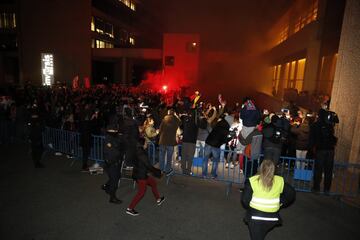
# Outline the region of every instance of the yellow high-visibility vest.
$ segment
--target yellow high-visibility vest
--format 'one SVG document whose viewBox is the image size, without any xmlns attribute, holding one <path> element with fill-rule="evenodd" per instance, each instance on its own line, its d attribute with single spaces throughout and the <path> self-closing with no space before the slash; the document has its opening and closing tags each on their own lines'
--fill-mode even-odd
<svg viewBox="0 0 360 240">
<path fill-rule="evenodd" d="M 266 191 L 259 181 L 259 175 L 257 175 L 250 178 L 250 183 L 253 190 L 253 193 L 252 198 L 250 202 L 250 207 L 251 207 L 260 211 L 265 212 L 271 213 L 276 212 L 280 209 L 280 195 L 283 191 L 284 185 L 284 180 L 282 177 L 278 176 L 274 176 L 273 185 L 270 191 Z"/>
</svg>

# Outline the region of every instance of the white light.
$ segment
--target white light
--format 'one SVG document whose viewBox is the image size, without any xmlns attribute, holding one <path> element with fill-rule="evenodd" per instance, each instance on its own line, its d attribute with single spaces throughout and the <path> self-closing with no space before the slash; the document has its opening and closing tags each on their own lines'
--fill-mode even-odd
<svg viewBox="0 0 360 240">
<path fill-rule="evenodd" d="M 53 54 L 47 53 L 43 53 L 41 54 L 42 70 L 42 81 L 43 85 L 47 86 L 51 86 L 53 84 L 54 80 L 54 61 Z"/>
</svg>

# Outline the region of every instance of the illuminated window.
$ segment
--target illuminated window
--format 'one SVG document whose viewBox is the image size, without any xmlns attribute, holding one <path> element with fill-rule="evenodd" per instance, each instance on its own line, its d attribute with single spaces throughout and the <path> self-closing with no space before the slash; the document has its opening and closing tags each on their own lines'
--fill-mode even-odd
<svg viewBox="0 0 360 240">
<path fill-rule="evenodd" d="M 131 9 L 131 10 L 136 11 L 136 4 L 134 0 L 118 0 L 121 2 L 126 6 Z"/>
<path fill-rule="evenodd" d="M 298 32 L 308 24 L 316 20 L 317 19 L 318 7 L 318 0 L 312 0 L 311 6 L 302 13 L 297 19 L 294 26 L 294 33 Z"/>
<path fill-rule="evenodd" d="M 16 28 L 16 14 L 14 13 L 0 13 L 0 28 L 7 29 L 11 29 Z"/>
<path fill-rule="evenodd" d="M 114 44 L 112 43 L 101 40 L 96 39 L 92 39 L 92 48 L 114 48 Z"/>
<path fill-rule="evenodd" d="M 273 66 L 273 74 L 272 85 L 273 89 L 273 93 L 275 96 L 278 91 L 280 79 L 281 70 L 282 66 L 280 65 L 276 65 L 278 66 Z"/>
<path fill-rule="evenodd" d="M 285 41 L 288 37 L 289 30 L 289 26 L 285 26 L 287 27 L 284 27 L 280 34 L 280 38 L 278 43 L 280 44 L 281 43 Z"/>
<path fill-rule="evenodd" d="M 109 36 L 109 37 L 114 38 L 114 34 L 113 25 L 110 23 L 106 22 L 101 19 L 97 17 L 92 17 L 91 28 L 92 31 L 96 31 L 98 33 Z"/>
<path fill-rule="evenodd" d="M 95 22 L 94 17 L 92 17 L 91 22 L 91 31 L 95 31 Z"/>
<path fill-rule="evenodd" d="M 317 20 L 318 10 L 318 0 L 311 0 L 311 3 L 309 8 L 305 9 L 302 13 L 297 15 L 297 16 L 291 24 L 291 28 L 290 29 L 294 29 L 289 32 L 289 27 L 289 26 L 285 27 L 280 31 L 279 35 L 279 39 L 277 43 L 279 44 L 289 38 L 292 34 L 296 33 L 306 26 L 308 24 L 312 22 Z"/>
<path fill-rule="evenodd" d="M 131 2 L 131 4 L 130 8 L 134 11 L 136 11 L 136 6 L 134 2 Z"/>
<path fill-rule="evenodd" d="M 129 38 L 129 42 L 131 45 L 135 45 L 135 39 L 132 37 Z"/>
<path fill-rule="evenodd" d="M 300 59 L 295 61 L 293 61 L 285 64 L 285 70 L 284 78 L 285 82 L 285 88 L 290 88 L 297 89 L 299 93 L 300 92 L 302 91 L 305 71 L 306 59 Z"/>
</svg>

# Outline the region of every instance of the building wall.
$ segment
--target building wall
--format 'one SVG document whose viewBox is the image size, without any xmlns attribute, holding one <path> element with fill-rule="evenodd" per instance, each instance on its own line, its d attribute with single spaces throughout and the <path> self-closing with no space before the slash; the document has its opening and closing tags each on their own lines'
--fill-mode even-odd
<svg viewBox="0 0 360 240">
<path fill-rule="evenodd" d="M 163 47 L 164 84 L 167 84 L 169 88 L 179 88 L 182 86 L 190 86 L 196 84 L 198 80 L 199 63 L 200 41 L 200 36 L 197 34 L 164 34 Z M 166 62 L 174 60 L 173 64 Z"/>
<path fill-rule="evenodd" d="M 336 159 L 342 161 L 348 161 L 354 163 L 360 163 L 360 93 L 360 71 L 359 67 L 360 63 L 360 2 L 357 0 L 347 0 L 341 34 L 338 57 L 338 62 L 336 67 L 335 78 L 331 98 L 332 98 L 330 108 L 338 114 L 340 122 L 337 127 L 337 135 L 339 139 L 336 151 Z"/>
<path fill-rule="evenodd" d="M 21 42 L 20 63 L 21 81 L 30 81 L 35 84 L 40 85 L 42 81 L 41 76 L 41 64 L 40 59 L 41 53 L 54 53 L 54 75 L 55 81 L 65 82 L 70 83 L 74 76 L 78 75 L 81 79 L 86 76 L 91 77 L 91 37 L 90 33 L 91 11 L 91 0 L 83 0 L 69 1 L 57 0 L 47 1 L 35 0 L 31 1 L 25 0 L 21 0 L 20 3 Z"/>
</svg>

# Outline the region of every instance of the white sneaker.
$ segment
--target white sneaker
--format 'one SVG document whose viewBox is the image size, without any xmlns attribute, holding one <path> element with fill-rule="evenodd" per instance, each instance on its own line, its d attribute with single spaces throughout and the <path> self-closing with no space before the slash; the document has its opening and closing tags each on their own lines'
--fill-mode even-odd
<svg viewBox="0 0 360 240">
<path fill-rule="evenodd" d="M 232 162 L 230 165 L 231 170 L 232 169 L 234 168 L 234 164 Z"/>
<path fill-rule="evenodd" d="M 229 166 L 228 162 L 227 164 L 226 162 L 225 167 L 228 168 Z"/>
</svg>

